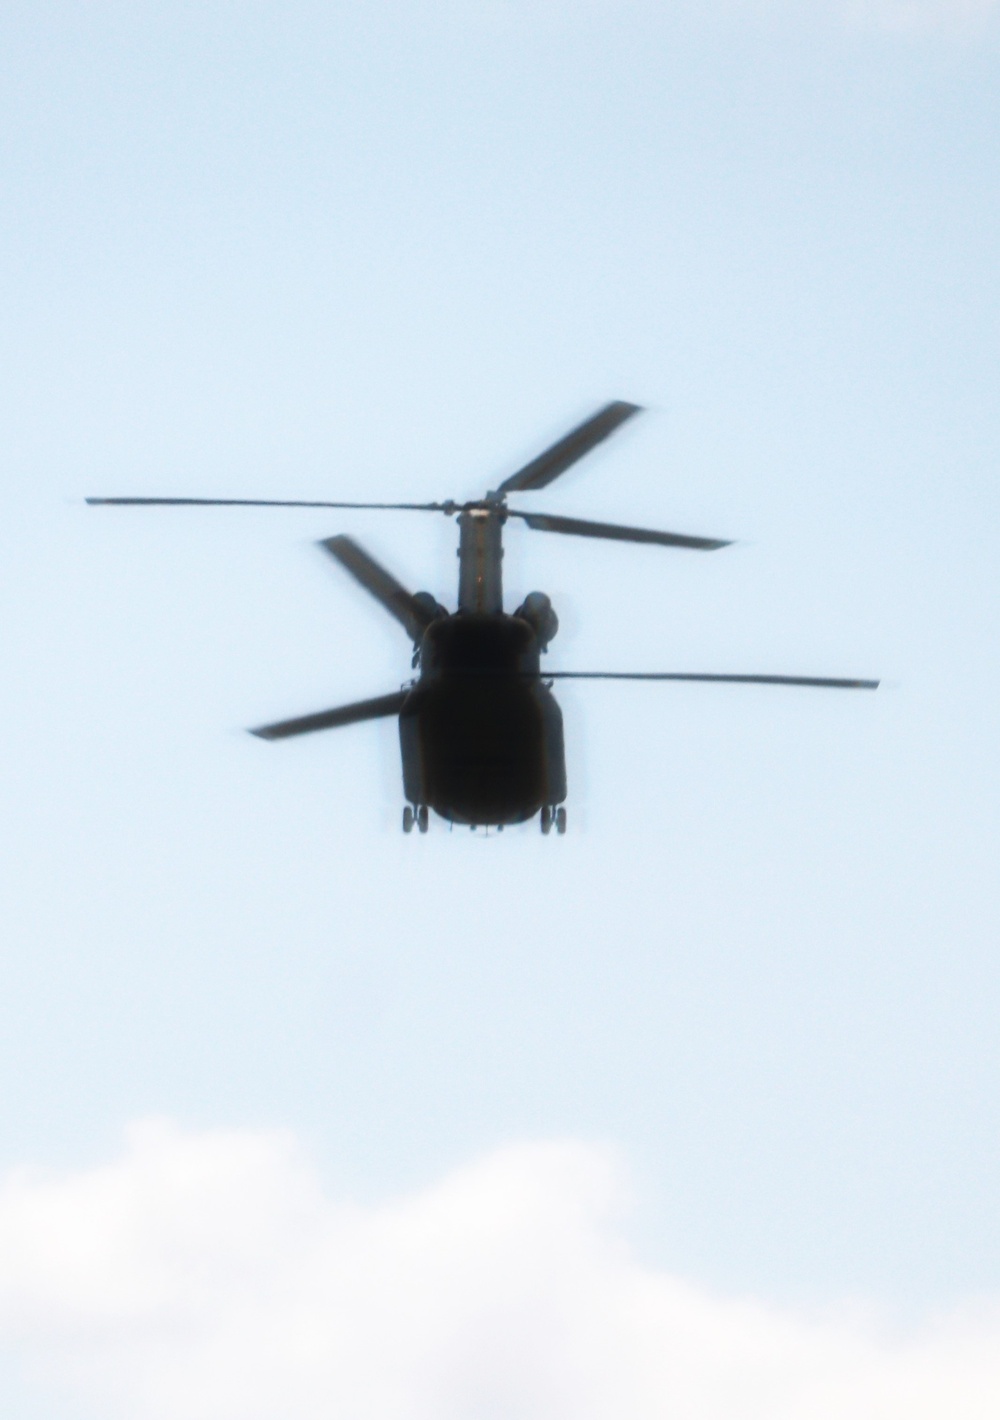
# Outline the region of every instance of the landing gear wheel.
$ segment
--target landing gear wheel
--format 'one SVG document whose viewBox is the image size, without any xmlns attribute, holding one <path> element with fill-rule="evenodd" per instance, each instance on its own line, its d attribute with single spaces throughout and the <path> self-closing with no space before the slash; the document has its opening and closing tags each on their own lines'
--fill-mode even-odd
<svg viewBox="0 0 1000 1420">
<path fill-rule="evenodd" d="M 402 824 L 403 832 L 408 834 L 412 832 L 414 826 L 415 818 L 413 810 L 408 803 L 403 809 Z"/>
<path fill-rule="evenodd" d="M 429 818 L 428 809 L 426 805 L 420 805 L 416 812 L 416 821 L 420 834 L 427 834 Z"/>
<path fill-rule="evenodd" d="M 562 835 L 566 833 L 567 819 L 567 813 L 564 806 L 559 806 L 555 812 L 555 823 L 558 834 Z"/>
<path fill-rule="evenodd" d="M 553 812 L 550 806 L 546 805 L 542 807 L 540 814 L 540 825 L 541 831 L 544 835 L 548 835 L 551 830 L 553 822 Z"/>
</svg>

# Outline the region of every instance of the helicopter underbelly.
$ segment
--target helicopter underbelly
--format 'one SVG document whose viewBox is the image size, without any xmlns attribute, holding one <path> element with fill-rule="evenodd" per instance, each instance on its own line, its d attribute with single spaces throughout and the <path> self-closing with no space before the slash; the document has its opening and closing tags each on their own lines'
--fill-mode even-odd
<svg viewBox="0 0 1000 1420">
<path fill-rule="evenodd" d="M 401 711 L 400 727 L 406 797 L 414 804 L 425 804 L 446 819 L 463 824 L 490 825 L 517 823 L 530 818 L 544 806 L 561 803 L 566 793 L 561 713 L 553 696 L 542 684 L 519 677 L 445 677 L 415 687 Z"/>
</svg>

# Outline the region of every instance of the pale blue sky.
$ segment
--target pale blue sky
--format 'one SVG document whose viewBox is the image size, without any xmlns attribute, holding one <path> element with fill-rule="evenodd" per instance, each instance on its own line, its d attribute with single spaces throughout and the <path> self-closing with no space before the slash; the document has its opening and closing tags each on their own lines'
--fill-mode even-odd
<svg viewBox="0 0 1000 1420">
<path fill-rule="evenodd" d="M 0 998 L 0 1163 L 77 1167 L 111 1158 L 130 1119 L 164 1113 L 188 1127 L 279 1126 L 297 1130 L 333 1189 L 370 1202 L 415 1187 L 497 1144 L 562 1137 L 613 1142 L 631 1164 L 640 1202 L 630 1230 L 642 1257 L 701 1282 L 783 1301 L 862 1297 L 909 1309 L 998 1291 L 998 752 L 998 41 L 989 11 L 878 8 L 519 4 L 295 3 L 7 4 L 0 27 L 3 320 L 4 987 Z M 349 531 L 412 585 L 454 602 L 454 524 L 405 514 L 87 510 L 86 493 L 412 499 L 474 495 L 609 398 L 645 402 L 651 411 L 537 501 L 540 508 L 742 539 L 711 557 L 508 531 L 507 594 L 549 590 L 562 620 L 552 667 L 882 675 L 892 685 L 874 697 L 698 687 L 590 685 L 560 691 L 568 731 L 570 833 L 402 837 L 397 747 L 391 722 L 273 746 L 242 736 L 241 727 L 393 689 L 408 672 L 406 637 L 310 544 Z"/>
</svg>

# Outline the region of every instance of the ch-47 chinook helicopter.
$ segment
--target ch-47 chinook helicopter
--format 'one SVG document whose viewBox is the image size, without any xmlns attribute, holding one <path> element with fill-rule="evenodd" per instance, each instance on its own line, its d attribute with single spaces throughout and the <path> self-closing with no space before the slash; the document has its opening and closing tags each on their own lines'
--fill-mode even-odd
<svg viewBox="0 0 1000 1420">
<path fill-rule="evenodd" d="M 540 658 L 557 632 L 558 619 L 547 594 L 533 591 L 512 614 L 504 612 L 502 589 L 502 530 L 507 519 L 516 517 L 535 530 L 712 552 L 728 545 L 727 541 L 602 523 L 510 508 L 506 496 L 544 488 L 641 410 L 619 400 L 604 407 L 480 499 L 462 503 L 360 503 L 283 500 L 130 497 L 88 498 L 88 504 L 305 507 L 434 511 L 457 517 L 459 528 L 458 610 L 450 612 L 428 592 L 410 593 L 351 538 L 337 535 L 320 543 L 400 623 L 412 640 L 416 680 L 389 694 L 251 730 L 264 740 L 275 740 L 383 717 L 398 716 L 405 798 L 403 830 L 427 832 L 430 809 L 453 824 L 499 828 L 539 815 L 542 833 L 566 831 L 566 776 L 561 713 L 550 686 L 557 679 L 724 682 L 873 690 L 879 681 L 755 674 L 541 671 Z"/>
</svg>

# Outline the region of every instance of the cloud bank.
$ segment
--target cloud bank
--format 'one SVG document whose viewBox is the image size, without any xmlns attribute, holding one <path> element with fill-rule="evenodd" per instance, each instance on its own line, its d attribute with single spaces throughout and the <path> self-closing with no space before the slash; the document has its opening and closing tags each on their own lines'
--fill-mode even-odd
<svg viewBox="0 0 1000 1420">
<path fill-rule="evenodd" d="M 1000 9 L 1000 0 L 715 0 L 725 10 L 772 19 L 829 23 L 855 30 L 880 32 L 914 37 L 950 34 L 968 38 L 980 34 Z M 698 0 L 704 10 L 706 0 Z"/>
<path fill-rule="evenodd" d="M 331 1200 L 290 1136 L 247 1131 L 185 1133 L 165 1122 L 146 1122 L 131 1129 L 122 1158 L 103 1168 L 50 1178 L 19 1170 L 0 1187 L 0 1343 L 20 1356 L 39 1388 L 56 1384 L 99 1416 L 144 1420 L 496 1420 L 839 1420 L 994 1420 L 1000 1412 L 1000 1308 L 947 1317 L 903 1338 L 856 1317 L 808 1317 L 751 1299 L 721 1297 L 636 1262 L 615 1226 L 628 1192 L 610 1153 L 574 1142 L 521 1144 L 493 1153 L 411 1197 L 373 1208 Z"/>
<path fill-rule="evenodd" d="M 978 32 L 997 11 L 997 0 L 844 0 L 838 8 L 843 18 L 850 24 L 892 32 L 916 34 L 951 32 L 968 35 Z"/>
<path fill-rule="evenodd" d="M 951 35 L 970 39 L 980 34 L 1000 10 L 1000 0 L 674 0 L 673 11 L 694 19 L 707 18 L 748 17 L 766 22 L 815 23 L 858 31 L 872 31 L 913 37 Z M 642 14 L 663 19 L 663 7 L 658 0 L 541 0 L 478 0 L 476 11 L 481 19 L 502 29 L 529 27 L 564 30 L 589 22 L 620 22 L 624 14 Z M 460 16 L 468 15 L 468 5 L 455 3 L 453 9 Z"/>
</svg>

